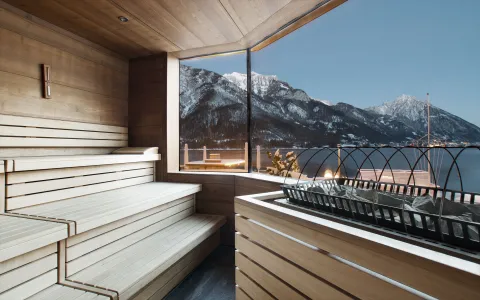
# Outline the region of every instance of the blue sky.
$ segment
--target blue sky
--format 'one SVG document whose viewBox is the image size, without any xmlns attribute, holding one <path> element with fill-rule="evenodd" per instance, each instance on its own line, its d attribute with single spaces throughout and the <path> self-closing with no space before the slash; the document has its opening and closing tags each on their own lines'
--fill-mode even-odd
<svg viewBox="0 0 480 300">
<path fill-rule="evenodd" d="M 401 94 L 412 95 L 425 100 L 425 93 L 430 92 L 432 104 L 444 109 L 480 126 L 480 0 L 350 0 L 343 5 L 260 51 L 252 53 L 252 71 L 263 74 L 273 74 L 297 88 L 303 89 L 312 97 L 335 102 L 344 102 L 363 108 L 393 100 Z M 232 55 L 186 61 L 182 63 L 222 73 L 246 72 L 245 55 Z"/>
</svg>

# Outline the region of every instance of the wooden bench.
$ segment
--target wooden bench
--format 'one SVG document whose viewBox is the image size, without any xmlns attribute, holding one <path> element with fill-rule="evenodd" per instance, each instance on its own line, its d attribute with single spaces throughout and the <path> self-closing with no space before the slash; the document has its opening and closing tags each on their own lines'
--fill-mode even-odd
<svg viewBox="0 0 480 300">
<path fill-rule="evenodd" d="M 0 251 L 0 257 L 15 259 L 29 251 L 50 245 L 63 255 L 58 256 L 58 266 L 50 271 L 49 278 L 41 286 L 43 291 L 38 299 L 51 297 L 51 293 L 64 292 L 69 296 L 61 296 L 57 299 L 71 299 L 69 295 L 87 297 L 105 296 L 111 299 L 127 299 L 140 292 L 137 296 L 144 299 L 154 295 L 164 295 L 177 284 L 219 244 L 219 229 L 225 222 L 224 217 L 195 214 L 195 194 L 202 189 L 199 184 L 189 184 L 154 182 L 154 162 L 160 158 L 157 154 L 133 155 L 101 155 L 36 157 L 11 158 L 5 161 L 5 217 L 43 225 L 32 226 L 32 236 L 42 240 L 30 240 L 31 247 L 22 249 L 9 249 L 8 256 Z M 21 280 L 17 290 L 41 291 L 24 285 L 30 281 Z M 155 286 L 161 288 L 141 290 L 155 279 Z M 47 229 L 57 234 L 56 239 L 47 239 Z M 55 283 L 60 287 L 52 287 L 50 283 L 55 274 Z M 90 295 L 78 294 L 83 289 L 94 294 Z M 12 291 L 11 286 L 0 298 Z M 11 239 L 11 232 L 4 232 Z"/>
<path fill-rule="evenodd" d="M 58 284 L 59 256 L 58 242 L 67 238 L 67 225 L 63 224 L 0 214 L 0 299 L 4 300 L 21 299 L 54 299 L 58 298 L 83 300 L 90 299 L 108 299 L 108 297 L 63 285 Z"/>
<path fill-rule="evenodd" d="M 125 299 L 134 296 L 140 299 L 163 297 L 177 284 L 219 244 L 219 229 L 225 221 L 223 217 L 195 214 L 195 194 L 201 190 L 201 185 L 155 182 L 155 164 L 161 158 L 156 148 L 116 148 L 128 146 L 128 128 L 124 127 L 4 115 L 0 115 L 0 172 L 0 299 L 12 300 L 21 299 Z"/>
</svg>

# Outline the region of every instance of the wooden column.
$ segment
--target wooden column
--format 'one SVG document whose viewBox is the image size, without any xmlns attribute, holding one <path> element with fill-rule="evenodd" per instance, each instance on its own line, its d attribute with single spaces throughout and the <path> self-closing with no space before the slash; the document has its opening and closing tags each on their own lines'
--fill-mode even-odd
<svg viewBox="0 0 480 300">
<path fill-rule="evenodd" d="M 168 158 L 167 151 L 167 53 L 157 55 L 130 60 L 129 69 L 129 146 L 134 147 L 159 147 L 159 152 L 162 156 L 160 161 L 157 162 L 156 169 L 156 181 L 165 181 L 167 173 L 167 162 Z"/>
</svg>

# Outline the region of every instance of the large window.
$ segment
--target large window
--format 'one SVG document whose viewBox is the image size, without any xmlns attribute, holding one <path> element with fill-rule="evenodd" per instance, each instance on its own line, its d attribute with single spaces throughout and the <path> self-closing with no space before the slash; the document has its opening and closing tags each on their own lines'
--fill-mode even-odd
<svg viewBox="0 0 480 300">
<path fill-rule="evenodd" d="M 480 42 L 478 38 L 480 23 L 477 13 L 480 9 L 480 1 L 460 1 L 453 6 L 449 0 L 402 1 L 372 0 L 368 1 L 350 1 L 265 48 L 251 53 L 251 82 L 247 82 L 245 55 L 182 62 L 182 73 L 187 65 L 215 71 L 227 84 L 210 88 L 216 92 L 201 94 L 211 114 L 224 116 L 212 119 L 200 114 L 187 117 L 182 112 L 182 143 L 187 143 L 194 148 L 242 149 L 249 135 L 252 151 L 252 171 L 277 174 L 280 167 L 309 147 L 327 147 L 335 150 L 337 146 L 374 147 L 386 145 L 397 147 L 411 145 L 422 147 L 438 145 L 462 146 L 480 143 L 480 119 L 478 115 L 480 100 Z M 192 95 L 182 86 L 182 110 L 192 112 L 200 96 Z M 248 83 L 251 87 L 251 134 L 246 133 L 246 92 Z M 308 150 L 292 168 L 300 172 L 316 150 Z M 308 167 L 304 171 L 306 177 L 313 177 L 318 170 Z M 327 160 L 335 168 L 339 163 L 336 155 Z M 418 153 L 411 152 L 412 162 L 418 157 Z M 323 160 L 325 156 L 319 155 L 312 160 Z M 340 151 L 340 156 L 345 157 L 348 153 Z M 187 128 L 196 127 L 190 134 Z M 224 92 L 224 86 L 228 86 L 229 92 Z M 374 162 L 367 167 L 377 167 Z M 394 168 L 404 168 L 397 163 Z M 238 100 L 234 106 L 232 97 Z M 431 130 L 428 137 L 428 122 Z M 350 158 L 347 162 L 354 166 Z"/>
<path fill-rule="evenodd" d="M 224 56 L 214 56 L 180 61 L 180 166 L 181 170 L 200 171 L 246 171 L 247 167 L 246 153 L 247 129 L 246 53 L 242 52 Z"/>
</svg>

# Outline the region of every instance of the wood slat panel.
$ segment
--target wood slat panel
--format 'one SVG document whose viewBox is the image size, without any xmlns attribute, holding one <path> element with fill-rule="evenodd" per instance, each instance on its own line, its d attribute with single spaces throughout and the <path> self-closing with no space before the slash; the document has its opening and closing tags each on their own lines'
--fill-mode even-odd
<svg viewBox="0 0 480 300">
<path fill-rule="evenodd" d="M 41 156 L 63 156 L 86 155 L 104 155 L 112 153 L 116 148 L 67 148 L 63 147 L 53 148 L 23 148 L 14 147 L 10 148 L 0 148 L 0 157 L 5 159 L 9 159 L 25 157 L 31 157 L 36 155 Z"/>
<path fill-rule="evenodd" d="M 164 204 L 140 213 L 122 219 L 91 230 L 85 232 L 68 238 L 67 241 L 67 247 L 71 247 L 93 238 L 97 237 L 103 234 L 132 223 L 170 208 L 175 207 L 184 203 L 194 201 L 193 196 L 187 196 Z"/>
<path fill-rule="evenodd" d="M 353 236 L 301 218 L 293 217 L 287 212 L 292 211 L 265 203 L 257 205 L 253 208 L 249 202 L 239 202 L 242 200 L 236 200 L 235 211 L 245 217 L 261 221 L 265 225 L 276 229 L 288 235 L 293 236 L 309 244 L 331 253 L 349 261 L 427 294 L 439 298 L 454 298 L 459 295 L 456 291 L 462 290 L 462 295 L 467 299 L 477 299 L 480 295 L 480 290 L 474 287 L 478 279 L 475 275 L 400 251 L 396 249 Z M 307 218 L 311 219 L 315 217 L 302 214 Z M 297 215 L 302 213 L 293 212 Z"/>
<path fill-rule="evenodd" d="M 48 118 L 62 120 L 114 125 L 127 125 L 128 105 L 127 99 L 117 99 L 83 90 L 73 88 L 53 83 L 51 84 L 52 92 L 52 98 L 47 100 L 43 98 L 42 91 L 40 87 L 41 83 L 38 79 L 27 77 L 21 75 L 0 71 L 0 102 L 2 105 L 0 109 L 0 113 L 4 114 L 44 118 Z"/>
<path fill-rule="evenodd" d="M 1 275 L 0 276 L 0 294 L 25 282 L 35 278 L 49 271 L 57 268 L 57 254 L 52 254 L 21 267 Z"/>
<path fill-rule="evenodd" d="M 235 289 L 236 296 L 236 300 L 251 300 L 252 298 L 247 295 L 239 286 L 236 286 L 236 291 Z"/>
<path fill-rule="evenodd" d="M 66 52 L 60 51 L 53 47 L 31 39 L 5 29 L 0 28 L 0 38 L 3 42 L 0 45 L 0 70 L 6 72 L 20 75 L 40 80 L 39 62 L 53 66 L 51 70 L 52 83 L 60 84 L 66 86 L 120 99 L 126 99 L 128 92 L 128 76 L 104 66 L 71 54 Z"/>
<path fill-rule="evenodd" d="M 235 237 L 235 246 L 238 250 L 246 255 L 251 259 L 283 280 L 296 288 L 307 296 L 313 299 L 352 299 L 350 297 L 315 277 L 292 264 L 283 258 L 272 253 L 253 243 L 245 237 L 237 233 Z"/>
<path fill-rule="evenodd" d="M 25 137 L 54 138 L 79 139 L 106 140 L 121 140 L 125 141 L 129 138 L 127 134 L 108 133 L 98 132 L 79 131 L 67 130 L 46 129 L 38 128 L 22 127 L 4 126 L 0 126 L 0 136 Z"/>
<path fill-rule="evenodd" d="M 130 239 L 129 236 L 143 229 L 172 216 L 183 212 L 182 215 L 187 216 L 193 213 L 193 200 L 188 201 L 173 207 L 162 211 L 156 214 L 151 215 L 132 223 L 115 229 L 103 234 L 90 239 L 78 244 L 68 247 L 67 254 L 67 261 L 69 262 L 86 254 L 113 242 L 125 238 Z"/>
<path fill-rule="evenodd" d="M 64 199 L 77 197 L 100 192 L 136 185 L 153 181 L 153 176 L 151 175 L 133 178 L 98 184 L 86 186 L 79 188 L 73 188 L 62 190 L 48 192 L 40 194 L 35 194 L 11 198 L 7 199 L 7 210 L 13 210 L 56 201 Z"/>
<path fill-rule="evenodd" d="M 257 283 L 265 289 L 271 294 L 278 299 L 282 300 L 286 300 L 305 299 L 303 295 L 299 293 L 278 278 L 249 259 L 237 250 L 235 256 L 235 265 L 240 268 L 240 269 Z"/>
<path fill-rule="evenodd" d="M 165 272 L 152 281 L 142 290 L 136 295 L 132 297 L 132 300 L 162 299 L 190 273 L 219 245 L 220 241 L 219 233 L 217 232 L 203 242 L 182 258 Z"/>
<path fill-rule="evenodd" d="M 5 147 L 124 147 L 128 146 L 128 141 L 95 140 L 68 139 L 62 139 L 38 138 L 34 138 L 6 137 L 0 137 L 0 144 L 5 145 Z"/>
<path fill-rule="evenodd" d="M 7 194 L 7 197 L 13 197 L 56 190 L 66 189 L 69 188 L 102 183 L 106 182 L 119 180 L 150 175 L 153 175 L 153 168 L 147 168 L 145 169 L 131 170 L 112 173 L 93 175 L 62 179 L 51 180 L 39 182 L 27 183 L 11 185 L 8 185 L 6 190 Z"/>
<path fill-rule="evenodd" d="M 63 178 L 82 176 L 124 171 L 151 168 L 153 168 L 153 162 L 140 162 L 138 163 L 128 163 L 122 164 L 106 165 L 83 167 L 59 169 L 42 170 L 36 171 L 15 172 L 9 173 L 7 184 L 14 184 L 49 180 Z"/>
<path fill-rule="evenodd" d="M 70 261 L 67 264 L 67 276 L 71 276 L 80 271 L 128 247 L 135 244 L 151 235 L 156 233 L 169 226 L 193 214 L 193 209 L 188 209 L 181 212 L 163 219 L 153 225 L 138 231 L 125 238 L 118 240 L 103 247 L 96 251 L 92 252 Z M 81 248 L 77 254 L 81 254 L 82 250 Z"/>
<path fill-rule="evenodd" d="M 75 167 L 94 166 L 130 163 L 137 162 L 156 161 L 160 159 L 160 154 L 153 154 L 149 155 L 85 155 L 65 156 L 43 157 L 23 157 L 15 159 L 12 168 L 13 171 L 27 171 L 48 169 L 69 168 Z M 7 161 L 7 167 L 8 169 L 8 164 L 13 162 Z"/>
<path fill-rule="evenodd" d="M 274 298 L 253 281 L 244 274 L 240 269 L 236 268 L 235 276 L 235 280 L 236 284 L 240 287 L 253 299 L 264 299 L 268 300 L 270 299 L 272 300 L 276 298 Z"/>
<path fill-rule="evenodd" d="M 10 259 L 2 262 L 0 262 L 0 275 L 25 265 L 50 255 L 57 252 L 57 248 L 54 242 L 53 244 L 48 245 L 41 248 Z"/>
<path fill-rule="evenodd" d="M 57 270 L 52 270 L 25 283 L 12 289 L 11 289 L 4 293 L 0 295 L 0 300 L 25 299 L 49 287 L 57 282 Z"/>
<path fill-rule="evenodd" d="M 396 299 L 420 299 L 420 298 L 404 290 L 378 278 L 333 259 L 326 254 L 303 245 L 295 241 L 289 239 L 271 230 L 265 228 L 237 215 L 235 221 L 236 230 L 262 246 L 276 253 L 338 287 L 362 299 L 384 299 L 385 295 L 389 295 Z"/>
<path fill-rule="evenodd" d="M 6 197 L 5 193 L 6 191 L 5 187 L 6 179 L 4 171 L 5 166 L 4 166 L 3 162 L 1 162 L 0 167 L 1 171 L 0 172 L 0 213 L 4 213 L 6 208 Z"/>
<path fill-rule="evenodd" d="M 13 7 L 5 3 L 0 3 L 0 27 L 4 28 L 30 38 L 47 44 L 72 54 L 112 68 L 124 73 L 128 73 L 128 61 L 117 54 L 89 41 L 35 17 Z"/>
<path fill-rule="evenodd" d="M 1 125 L 29 127 L 48 128 L 54 129 L 75 130 L 83 131 L 102 132 L 117 133 L 124 134 L 128 133 L 128 127 L 115 126 L 87 123 L 74 122 L 50 119 L 17 116 L 11 115 L 0 115 L 0 123 Z"/>
</svg>

